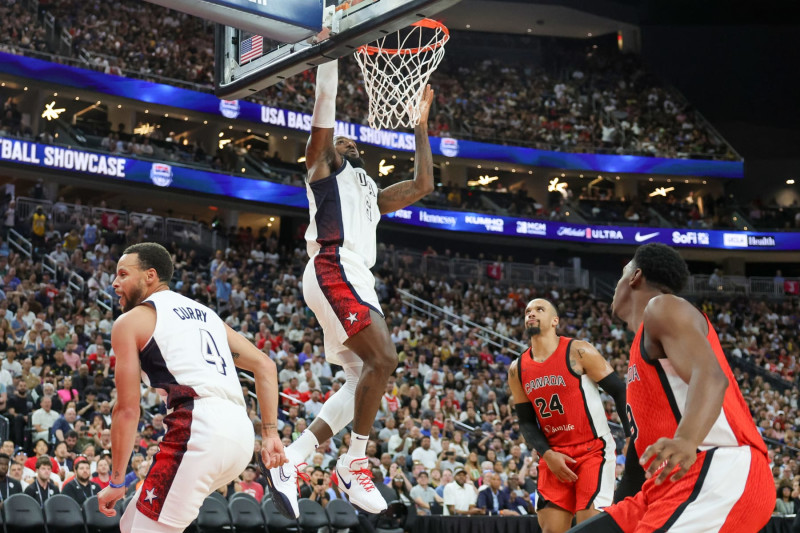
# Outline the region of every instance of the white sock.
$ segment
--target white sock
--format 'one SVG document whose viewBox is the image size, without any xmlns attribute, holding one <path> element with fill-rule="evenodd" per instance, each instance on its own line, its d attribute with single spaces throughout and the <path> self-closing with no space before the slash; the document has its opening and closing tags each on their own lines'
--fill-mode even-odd
<svg viewBox="0 0 800 533">
<path fill-rule="evenodd" d="M 368 441 L 369 437 L 352 432 L 351 435 L 351 443 L 347 454 L 355 458 L 360 458 L 366 456 L 366 448 Z"/>
<path fill-rule="evenodd" d="M 312 431 L 306 429 L 298 438 L 296 441 L 286 448 L 287 459 L 292 463 L 297 464 L 304 461 L 316 450 L 319 445 L 319 443 L 316 437 Z"/>
</svg>

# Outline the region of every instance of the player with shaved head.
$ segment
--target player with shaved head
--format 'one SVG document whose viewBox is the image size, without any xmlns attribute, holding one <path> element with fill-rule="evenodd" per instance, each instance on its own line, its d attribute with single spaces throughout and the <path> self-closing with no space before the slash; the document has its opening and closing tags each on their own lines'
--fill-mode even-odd
<svg viewBox="0 0 800 533">
<path fill-rule="evenodd" d="M 528 303 L 525 312 L 525 325 L 531 346 L 509 367 L 509 382 L 522 433 L 528 445 L 539 452 L 538 517 L 543 533 L 562 533 L 569 529 L 574 515 L 579 523 L 590 518 L 612 503 L 614 491 L 615 443 L 607 423 L 598 385 L 613 397 L 621 420 L 625 421 L 625 385 L 602 356 L 590 343 L 557 335 L 559 320 L 557 308 L 551 301 L 539 298 Z"/>
<path fill-rule="evenodd" d="M 289 463 L 266 473 L 275 504 L 282 513 L 294 520 L 299 516 L 296 475 L 315 448 L 353 422 L 351 444 L 347 453 L 339 458 L 331 478 L 355 506 L 369 513 L 379 513 L 387 508 L 386 502 L 374 486 L 366 452 L 367 440 L 388 380 L 399 362 L 376 294 L 374 277 L 370 271 L 376 260 L 376 227 L 382 215 L 406 207 L 433 191 L 433 165 L 426 123 L 434 95 L 429 85 L 424 89 L 419 109 L 421 118 L 415 129 L 415 177 L 380 189 L 366 171 L 356 142 L 348 137 L 334 135 L 338 69 L 337 60 L 318 66 L 311 134 L 306 148 L 307 186 L 310 220 L 305 236 L 309 258 L 303 277 L 303 291 L 306 303 L 314 313 L 323 330 L 326 362 L 342 366 L 346 379 L 344 385 L 326 401 L 315 420 L 286 451 Z"/>
</svg>

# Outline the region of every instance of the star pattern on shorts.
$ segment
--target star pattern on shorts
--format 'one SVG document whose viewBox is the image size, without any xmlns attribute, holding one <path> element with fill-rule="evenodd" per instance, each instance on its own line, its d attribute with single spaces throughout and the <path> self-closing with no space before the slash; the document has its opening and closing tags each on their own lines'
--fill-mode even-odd
<svg viewBox="0 0 800 533">
<path fill-rule="evenodd" d="M 355 313 L 349 313 L 349 314 L 346 320 L 350 321 L 351 326 L 354 322 L 358 321 L 357 314 Z"/>
<path fill-rule="evenodd" d="M 148 503 L 152 504 L 153 500 L 158 498 L 158 497 L 155 493 L 155 489 L 147 489 L 146 491 L 146 495 L 145 499 Z"/>
</svg>

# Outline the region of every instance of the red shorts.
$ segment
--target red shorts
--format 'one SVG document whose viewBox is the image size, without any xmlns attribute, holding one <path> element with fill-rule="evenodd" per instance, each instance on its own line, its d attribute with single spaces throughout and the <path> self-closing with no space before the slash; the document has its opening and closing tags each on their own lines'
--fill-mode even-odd
<svg viewBox="0 0 800 533">
<path fill-rule="evenodd" d="M 540 509 L 547 503 L 551 503 L 573 514 L 582 510 L 589 509 L 593 505 L 597 510 L 612 504 L 615 479 L 615 443 L 610 434 L 579 445 L 552 448 L 574 459 L 578 462 L 566 464 L 579 478 L 576 482 L 568 483 L 560 481 L 549 469 L 545 461 L 541 459 L 538 464 L 538 482 L 537 489 L 539 493 Z"/>
<path fill-rule="evenodd" d="M 766 456 L 749 446 L 712 449 L 698 454 L 697 460 L 684 477 L 676 482 L 666 481 L 659 486 L 654 483 L 655 476 L 645 482 L 640 492 L 610 507 L 605 510 L 625 533 L 671 532 L 676 533 L 754 533 L 760 531 L 767 523 L 775 506 L 776 494 L 773 477 Z"/>
</svg>

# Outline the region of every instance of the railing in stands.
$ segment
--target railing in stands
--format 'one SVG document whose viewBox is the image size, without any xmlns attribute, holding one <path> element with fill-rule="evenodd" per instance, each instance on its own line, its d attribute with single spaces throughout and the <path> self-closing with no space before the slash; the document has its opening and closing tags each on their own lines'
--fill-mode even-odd
<svg viewBox="0 0 800 533">
<path fill-rule="evenodd" d="M 444 323 L 453 326 L 461 326 L 461 324 L 478 331 L 478 337 L 485 342 L 498 348 L 508 347 L 521 351 L 526 349 L 525 345 L 514 339 L 504 336 L 489 328 L 471 321 L 442 308 L 403 289 L 396 290 L 401 296 L 402 301 L 410 307 L 427 316 L 438 319 Z"/>
<path fill-rule="evenodd" d="M 760 297 L 774 299 L 797 295 L 787 291 L 787 287 L 791 287 L 793 282 L 800 283 L 800 278 L 781 278 L 765 277 L 725 276 L 691 275 L 686 288 L 682 294 L 695 297 L 726 297 L 735 296 Z"/>
<path fill-rule="evenodd" d="M 498 263 L 494 261 L 460 258 L 452 258 L 409 251 L 397 251 L 381 250 L 378 254 L 376 265 L 395 270 L 401 269 L 420 274 L 429 278 L 442 277 L 470 281 L 491 280 L 504 284 L 551 286 L 567 289 L 582 288 L 589 288 L 589 274 L 587 270 L 561 267 L 510 262 Z M 492 271 L 492 277 L 488 274 Z"/>
<path fill-rule="evenodd" d="M 33 256 L 33 247 L 31 242 L 14 229 L 9 229 L 7 239 L 9 246 L 15 248 L 20 253 L 29 258 Z"/>
<path fill-rule="evenodd" d="M 15 198 L 15 218 L 17 222 L 17 227 L 23 227 L 24 223 L 29 223 L 37 207 L 42 206 L 44 211 L 49 214 L 52 210 L 52 203 L 48 200 L 20 196 Z"/>
</svg>

